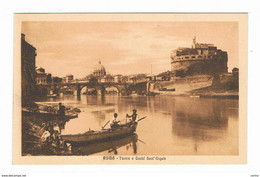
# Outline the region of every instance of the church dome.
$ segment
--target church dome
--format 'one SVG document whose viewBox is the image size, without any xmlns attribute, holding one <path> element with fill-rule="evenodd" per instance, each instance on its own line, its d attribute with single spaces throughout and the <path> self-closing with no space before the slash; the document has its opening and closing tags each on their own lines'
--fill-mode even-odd
<svg viewBox="0 0 260 177">
<path fill-rule="evenodd" d="M 105 67 L 101 64 L 101 62 L 100 60 L 96 66 L 95 64 L 94 71 L 105 71 Z"/>
<path fill-rule="evenodd" d="M 94 70 L 93 75 L 96 76 L 105 76 L 106 75 L 106 71 L 105 68 L 101 63 L 101 61 L 97 62 L 99 63 L 94 67 Z"/>
</svg>

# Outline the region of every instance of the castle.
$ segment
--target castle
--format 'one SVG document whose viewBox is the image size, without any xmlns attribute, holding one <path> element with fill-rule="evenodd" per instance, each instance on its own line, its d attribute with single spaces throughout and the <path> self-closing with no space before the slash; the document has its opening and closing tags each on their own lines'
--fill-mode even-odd
<svg viewBox="0 0 260 177">
<path fill-rule="evenodd" d="M 193 43 L 191 48 L 179 48 L 175 50 L 172 51 L 171 56 L 171 70 L 173 74 L 177 77 L 183 77 L 188 75 L 205 74 L 215 75 L 216 74 L 227 73 L 228 69 L 227 65 L 228 57 L 227 52 L 217 49 L 217 47 L 212 44 L 197 43 L 196 41 L 196 37 L 193 38 Z"/>
</svg>

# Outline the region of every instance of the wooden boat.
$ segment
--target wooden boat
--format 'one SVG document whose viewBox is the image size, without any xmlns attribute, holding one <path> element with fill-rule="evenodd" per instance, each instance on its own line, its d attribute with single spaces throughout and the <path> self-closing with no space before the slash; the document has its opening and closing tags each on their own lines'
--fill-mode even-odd
<svg viewBox="0 0 260 177">
<path fill-rule="evenodd" d="M 79 134 L 61 135 L 61 138 L 66 142 L 74 144 L 90 143 L 91 142 L 104 141 L 111 140 L 116 138 L 123 137 L 130 135 L 132 135 L 136 130 L 138 124 L 136 121 L 132 126 L 132 123 L 130 121 L 129 123 L 121 125 L 117 128 L 104 129 L 100 131 L 89 131 L 85 133 Z"/>
<path fill-rule="evenodd" d="M 22 114 L 25 115 L 34 116 L 38 118 L 47 119 L 56 119 L 54 118 L 61 119 L 70 119 L 77 118 L 78 116 L 78 114 L 72 114 L 74 113 L 66 114 L 63 116 L 59 114 L 55 113 L 51 113 L 46 111 L 43 111 L 35 112 L 24 109 L 22 109 Z"/>
<path fill-rule="evenodd" d="M 134 153 L 137 151 L 136 143 L 138 139 L 138 138 L 137 134 L 133 133 L 132 135 L 121 138 L 114 139 L 110 141 L 106 141 L 93 143 L 89 144 L 72 145 L 72 150 L 71 148 L 72 154 L 81 155 L 89 155 L 97 153 L 108 150 L 110 152 L 114 152 L 114 154 L 117 150 L 117 149 L 121 147 L 132 143 L 132 145 Z"/>
<path fill-rule="evenodd" d="M 160 94 L 161 93 L 153 92 L 149 92 L 145 94 L 147 95 L 145 96 L 155 96 Z"/>
<path fill-rule="evenodd" d="M 50 98 L 56 98 L 57 96 L 57 94 L 47 94 L 47 96 L 45 97 Z"/>
</svg>

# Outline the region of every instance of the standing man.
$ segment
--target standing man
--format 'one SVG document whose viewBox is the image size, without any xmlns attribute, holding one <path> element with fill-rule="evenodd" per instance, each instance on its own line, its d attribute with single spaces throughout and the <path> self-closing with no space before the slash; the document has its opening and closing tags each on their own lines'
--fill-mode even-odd
<svg viewBox="0 0 260 177">
<path fill-rule="evenodd" d="M 133 114 L 131 115 L 126 114 L 126 117 L 131 117 L 132 119 L 131 120 L 133 125 L 136 120 L 138 114 L 136 112 L 138 111 L 135 109 L 133 109 Z"/>
<path fill-rule="evenodd" d="M 59 105 L 58 114 L 62 116 L 65 116 L 65 106 L 62 105 L 62 103 L 59 103 Z"/>
</svg>

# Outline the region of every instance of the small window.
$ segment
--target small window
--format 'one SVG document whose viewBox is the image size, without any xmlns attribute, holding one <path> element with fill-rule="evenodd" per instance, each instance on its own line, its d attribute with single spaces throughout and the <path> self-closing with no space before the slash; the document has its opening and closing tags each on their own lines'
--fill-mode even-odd
<svg viewBox="0 0 260 177">
<path fill-rule="evenodd" d="M 193 58 L 197 58 L 194 56 L 190 57 Z"/>
</svg>

